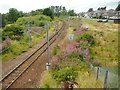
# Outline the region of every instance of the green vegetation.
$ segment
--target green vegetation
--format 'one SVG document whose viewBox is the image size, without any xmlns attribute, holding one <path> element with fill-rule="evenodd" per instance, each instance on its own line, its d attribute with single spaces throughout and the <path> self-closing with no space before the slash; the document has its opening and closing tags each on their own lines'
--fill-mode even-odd
<svg viewBox="0 0 120 90">
<path fill-rule="evenodd" d="M 16 19 L 17 20 L 21 17 L 26 17 L 39 15 L 43 15 L 48 16 L 52 19 L 57 16 L 57 17 L 62 16 L 72 16 L 77 14 L 73 11 L 75 10 L 69 10 L 68 12 L 64 6 L 52 6 L 44 9 L 31 10 L 33 11 L 26 13 L 22 11 L 19 11 L 15 8 L 10 8 L 8 13 L 2 14 L 0 12 L 0 17 L 2 17 L 2 25 L 1 23 L 0 27 L 5 27 L 5 25 L 14 23 L 15 21 L 16 23 Z M 36 24 L 33 25 L 36 25 L 37 24 L 37 26 L 41 26 L 44 24 L 40 24 L 38 23 L 43 23 L 43 21 L 41 22 L 36 22 Z M 36 20 L 38 21 L 36 18 L 35 21 L 32 21 L 33 24 Z M 24 24 L 23 22 L 22 24 Z M 27 21 L 28 23 L 28 20 Z M 26 24 L 26 21 L 25 22 Z"/>
<path fill-rule="evenodd" d="M 78 26 L 79 28 L 80 26 L 78 21 L 81 19 L 76 19 L 76 13 L 72 10 L 67 11 L 65 7 L 59 6 L 51 6 L 51 7 L 43 9 L 39 9 L 28 13 L 24 13 L 20 11 L 17 11 L 17 9 L 11 8 L 8 13 L 4 14 L 0 14 L 3 18 L 2 27 L 4 28 L 0 30 L 0 35 L 4 37 L 2 37 L 3 41 L 0 42 L 4 44 L 6 42 L 6 38 L 8 37 L 11 39 L 10 42 L 11 43 L 10 47 L 4 45 L 2 49 L 6 49 L 4 53 L 3 51 L 2 57 L 2 61 L 5 62 L 11 59 L 14 59 L 19 55 L 29 50 L 29 32 L 24 28 L 28 26 L 28 22 L 30 22 L 32 28 L 34 26 L 41 27 L 45 27 L 46 22 L 53 23 L 58 22 L 60 28 L 62 24 L 62 22 L 57 20 L 64 17 L 64 20 L 68 21 L 68 16 L 73 16 L 71 19 L 71 24 L 69 24 L 69 30 L 65 38 L 62 42 L 59 42 L 59 47 L 57 44 L 52 50 L 52 56 L 53 56 L 55 60 L 51 61 L 51 65 L 56 66 L 50 70 L 43 73 L 40 88 L 57 88 L 61 87 L 60 84 L 62 82 L 69 81 L 73 81 L 78 83 L 77 87 L 82 88 L 100 88 L 104 85 L 101 85 L 101 81 L 97 80 L 98 81 L 95 80 L 95 76 L 90 69 L 90 65 L 88 64 L 92 63 L 95 66 L 99 66 L 111 69 L 117 68 L 118 64 L 118 25 L 113 23 L 101 23 L 94 20 L 87 19 L 82 17 L 83 23 L 84 26 L 81 27 L 88 26 L 88 30 L 84 30 L 84 34 L 81 29 L 81 34 L 75 35 L 73 28 L 77 30 Z M 32 47 L 33 47 L 37 44 L 43 39 L 44 39 L 46 34 L 46 30 L 43 28 L 43 29 L 38 36 L 32 32 Z M 49 29 L 49 33 L 50 35 L 54 33 L 55 27 L 56 26 L 50 26 Z M 68 38 L 70 34 L 74 34 L 74 42 L 68 40 Z M 89 12 L 93 11 L 90 7 Z M 76 46 L 74 48 L 74 43 L 75 43 Z M 2 32 L 4 34 L 2 35 L 1 34 Z M 66 48 L 66 46 L 69 47 L 69 48 Z M 106 9 L 105 7 L 102 9 Z M 67 50 L 70 48 L 71 50 Z"/>
<path fill-rule="evenodd" d="M 54 14 L 52 10 L 50 8 L 46 8 L 45 10 L 44 8 L 43 14 L 48 16 L 52 18 L 53 19 L 54 18 Z"/>
<path fill-rule="evenodd" d="M 4 51 L 5 50 L 2 55 L 2 61 L 5 62 L 9 60 L 14 59 L 19 55 L 29 50 L 29 32 L 28 32 L 25 30 L 24 30 L 22 26 L 17 24 L 9 24 L 11 25 L 6 25 L 5 29 L 4 27 L 3 30 L 3 37 L 4 35 L 3 39 L 4 38 L 3 40 L 5 40 L 7 35 L 8 36 L 12 39 L 10 42 L 11 44 L 9 48 L 7 47 L 9 46 L 4 45 L 6 46 L 3 46 Z M 32 34 L 32 47 L 34 47 L 34 45 L 38 44 L 40 41 L 46 37 L 46 30 L 43 28 L 39 35 L 37 35 L 33 33 Z M 45 20 L 43 21 L 48 20 L 50 21 L 51 19 L 48 17 L 43 15 L 44 16 L 37 16 L 36 18 L 43 19 Z M 55 27 L 51 26 L 49 29 L 49 31 L 50 35 L 54 33 L 54 31 Z M 27 18 L 29 17 L 22 17 L 24 18 L 19 18 L 16 23 L 18 23 L 18 21 L 20 21 L 19 23 L 21 23 L 23 19 L 25 19 L 27 23 Z M 33 18 L 35 18 L 33 15 L 32 19 Z M 4 41 L 3 42 L 4 44 Z"/>
<path fill-rule="evenodd" d="M 120 11 L 120 5 L 119 3 L 115 10 L 118 11 Z"/>
<path fill-rule="evenodd" d="M 52 74 L 53 73 L 49 71 L 45 71 L 42 76 L 42 79 L 40 83 L 40 87 L 38 88 L 47 88 L 45 89 L 54 88 L 58 88 L 59 87 L 59 83 L 54 79 L 53 80 Z"/>
<path fill-rule="evenodd" d="M 53 78 L 56 78 L 54 79 L 60 82 L 63 81 L 74 81 L 78 74 L 77 75 L 76 68 L 72 67 L 65 67 L 67 68 L 63 68 L 59 70 L 54 71 L 53 74 Z"/>
<path fill-rule="evenodd" d="M 43 26 L 47 23 L 45 22 L 50 22 L 51 20 L 51 18 L 47 16 L 43 15 L 34 15 L 36 16 L 23 17 L 19 18 L 16 22 L 16 24 L 27 26 L 28 26 L 28 21 L 30 21 L 31 26 Z"/>
<path fill-rule="evenodd" d="M 17 9 L 13 8 L 10 8 L 9 11 L 8 15 L 8 19 L 9 23 L 13 23 L 20 17 L 20 13 Z"/>
<path fill-rule="evenodd" d="M 74 10 L 69 10 L 68 13 L 70 16 L 76 16 L 76 12 L 75 14 Z"/>
<path fill-rule="evenodd" d="M 11 45 L 9 49 L 8 48 L 8 47 L 4 46 L 2 47 L 6 47 L 7 49 L 2 55 L 2 61 L 5 62 L 11 59 L 13 59 L 17 57 L 19 55 L 29 50 L 29 34 L 28 33 L 24 33 L 24 37 L 23 35 L 20 40 L 15 40 L 11 41 Z M 33 34 L 32 37 L 32 47 L 33 47 L 37 44 L 43 39 L 44 39 L 46 35 L 46 31 L 44 28 L 41 33 L 39 34 L 41 35 L 37 35 Z M 54 30 L 53 29 L 55 28 L 50 28 L 50 29 L 49 33 L 52 34 L 53 34 Z"/>
<path fill-rule="evenodd" d="M 101 66 L 109 68 L 117 68 L 118 64 L 118 30 L 117 32 L 118 28 L 118 25 L 113 23 L 99 23 L 94 20 L 91 20 L 83 18 L 82 20 L 84 21 L 83 24 L 89 26 L 89 29 L 87 33 L 88 33 L 94 37 L 95 39 L 96 44 L 94 46 L 90 47 L 91 54 L 92 58 L 94 58 L 95 61 L 93 62 L 98 63 L 101 65 Z"/>
<path fill-rule="evenodd" d="M 95 78 L 96 77 L 93 73 L 89 73 L 89 72 L 85 70 L 82 70 L 78 72 L 78 76 L 79 75 L 77 79 L 76 80 L 78 83 L 78 87 L 81 88 L 99 88 L 103 87 L 103 86 L 99 80 L 97 82 Z"/>
<path fill-rule="evenodd" d="M 56 46 L 53 48 L 52 55 L 54 55 L 54 56 L 58 54 L 60 48 L 57 46 Z"/>
<path fill-rule="evenodd" d="M 86 34 L 81 34 L 81 35 L 76 37 L 76 40 L 77 42 L 84 41 L 83 43 L 85 43 L 87 40 L 87 45 L 90 45 L 91 46 L 95 44 L 95 42 L 94 38 L 91 34 L 85 33 Z"/>
<path fill-rule="evenodd" d="M 7 36 L 12 39 L 14 40 L 15 39 L 19 39 L 23 36 L 24 30 L 23 32 L 23 27 L 15 24 L 9 24 L 11 25 L 6 25 L 2 32 L 2 36 L 3 40 L 5 40 Z"/>
<path fill-rule="evenodd" d="M 52 55 L 57 55 L 55 56 L 59 58 L 59 61 L 56 62 L 60 64 L 56 64 L 56 68 L 49 71 L 51 72 L 48 72 L 48 76 L 50 73 L 52 76 L 52 78 L 49 78 L 48 81 L 53 81 L 53 79 L 56 83 L 55 86 L 57 86 L 57 88 L 62 87 L 60 86 L 61 82 L 72 81 L 77 82 L 78 84 L 76 88 L 99 88 L 97 87 L 101 88 L 102 86 L 102 84 L 100 80 L 96 81 L 96 80 L 95 76 L 96 77 L 91 71 L 89 68 L 89 64 L 85 61 L 83 57 L 82 58 L 83 55 L 76 51 L 73 52 L 66 55 L 65 54 L 62 50 L 65 45 L 66 48 L 66 43 L 69 43 L 68 39 L 68 35 L 72 33 L 73 33 L 73 31 L 74 25 L 72 24 L 73 25 L 69 28 L 69 32 L 67 34 L 66 38 L 59 43 L 60 46 L 62 43 L 62 47 L 59 50 L 60 53 L 57 53 L 57 47 L 53 48 L 53 52 L 54 54 Z M 86 33 L 79 36 L 76 36 L 77 40 L 79 38 L 80 40 L 85 39 L 83 40 L 88 41 L 86 45 L 89 43 L 91 44 L 91 42 L 95 42 L 95 38 L 89 33 L 89 31 L 85 31 L 88 33 Z M 52 86 L 51 85 L 50 83 L 47 83 L 47 86 L 51 86 L 51 87 L 48 88 L 54 87 L 54 83 Z M 42 84 L 45 88 L 46 83 Z M 41 82 L 45 82 L 45 80 L 44 80 Z M 81 43 L 79 44 L 84 44 L 82 43 Z M 46 77 L 45 75 L 44 78 Z M 94 46 L 93 44 L 92 46 Z M 92 83 L 91 81 L 92 79 Z"/>
</svg>

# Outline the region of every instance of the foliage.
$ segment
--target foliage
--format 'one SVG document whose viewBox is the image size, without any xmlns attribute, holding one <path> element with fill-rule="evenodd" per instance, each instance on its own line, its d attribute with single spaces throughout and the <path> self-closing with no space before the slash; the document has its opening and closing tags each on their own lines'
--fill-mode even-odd
<svg viewBox="0 0 120 90">
<path fill-rule="evenodd" d="M 30 13 L 30 16 L 38 15 L 42 15 L 43 11 L 43 9 L 38 9 L 34 11 L 33 9 Z"/>
<path fill-rule="evenodd" d="M 7 62 L 9 60 L 14 59 L 19 55 L 29 50 L 29 36 L 27 32 L 23 33 L 25 34 L 19 39 L 21 40 L 11 40 L 11 45 L 9 49 L 7 50 L 5 50 L 7 51 L 3 53 L 2 56 L 2 60 L 3 62 Z M 46 30 L 44 29 L 39 33 L 41 34 L 37 35 L 33 33 L 32 34 L 32 47 L 37 44 L 43 39 L 46 37 Z M 51 32 L 54 33 L 52 31 L 54 30 L 51 30 L 55 28 L 53 28 L 51 29 L 50 27 L 50 34 Z"/>
<path fill-rule="evenodd" d="M 68 13 L 68 15 L 72 16 L 76 16 L 76 12 L 75 14 L 74 10 L 69 10 Z"/>
<path fill-rule="evenodd" d="M 43 15 L 37 15 L 33 16 L 27 17 L 22 17 L 17 20 L 16 23 L 20 25 L 28 26 L 28 21 L 30 21 L 31 26 L 44 26 L 46 23 L 46 21 L 50 22 L 51 20 L 51 18 L 47 16 Z"/>
<path fill-rule="evenodd" d="M 102 88 L 103 85 L 102 84 L 99 80 L 97 82 L 95 78 L 96 76 L 87 70 L 82 70 L 78 72 L 78 76 L 79 75 L 76 80 L 78 83 L 79 88 Z"/>
<path fill-rule="evenodd" d="M 10 25 L 5 26 L 4 30 L 3 28 L 2 37 L 4 41 L 7 36 L 12 39 L 20 39 L 21 37 L 22 35 L 23 37 L 24 30 L 23 32 L 23 27 L 19 25 L 14 24 L 10 24 Z"/>
<path fill-rule="evenodd" d="M 51 71 L 45 71 L 42 76 L 42 79 L 40 84 L 40 88 L 47 88 L 45 89 L 52 88 L 58 88 L 58 83 L 54 78 L 53 80 L 52 73 Z"/>
<path fill-rule="evenodd" d="M 50 8 L 46 8 L 43 10 L 43 14 L 48 16 L 52 18 L 53 19 L 54 18 L 54 14 L 52 10 Z"/>
<path fill-rule="evenodd" d="M 8 17 L 8 21 L 11 23 L 15 22 L 20 16 L 20 14 L 18 10 L 14 8 L 10 8 L 9 10 Z"/>
<path fill-rule="evenodd" d="M 54 12 L 54 16 L 59 16 L 64 13 L 66 16 L 67 12 L 67 11 L 65 7 L 63 6 L 64 7 L 60 6 L 51 6 L 50 9 Z"/>
<path fill-rule="evenodd" d="M 53 48 L 53 55 L 57 55 L 58 51 L 59 48 L 57 46 Z"/>
<path fill-rule="evenodd" d="M 104 7 L 99 7 L 98 10 L 106 10 L 107 7 L 106 6 Z"/>
<path fill-rule="evenodd" d="M 90 47 L 90 53 L 92 60 L 93 58 L 93 64 L 95 61 L 95 64 L 97 59 L 100 62 L 96 62 L 98 63 L 102 66 L 109 68 L 117 68 L 118 64 L 118 24 L 111 23 L 107 22 L 109 23 L 99 23 L 94 20 L 91 20 L 83 18 L 81 19 L 85 22 L 83 22 L 84 25 L 88 25 L 89 27 L 89 31 L 86 32 L 90 34 L 94 37 L 95 43 L 96 44 L 92 47 Z"/>
<path fill-rule="evenodd" d="M 76 38 L 77 41 L 84 40 L 84 42 L 87 41 L 90 46 L 95 44 L 95 40 L 93 36 L 87 33 L 83 33 L 85 34 L 82 34 Z"/>
<path fill-rule="evenodd" d="M 118 11 L 120 11 L 120 5 L 119 3 L 115 10 Z"/>
<path fill-rule="evenodd" d="M 2 26 L 3 28 L 7 23 L 8 25 L 7 15 L 5 14 L 1 14 L 2 24 L 0 27 Z"/>
<path fill-rule="evenodd" d="M 62 17 L 63 16 L 68 15 L 67 11 L 65 7 L 64 6 L 61 12 Z"/>
<path fill-rule="evenodd" d="M 0 29 L 2 26 L 2 14 L 0 12 Z"/>
<path fill-rule="evenodd" d="M 0 14 L 2 15 L 2 27 L 5 27 L 5 25 L 14 23 L 19 17 L 21 17 L 25 16 L 25 13 L 21 12 L 23 11 L 18 11 L 18 10 L 14 8 L 10 8 L 8 13 L 4 14 Z"/>
<path fill-rule="evenodd" d="M 92 12 L 93 10 L 93 8 L 89 8 L 88 12 Z"/>
<path fill-rule="evenodd" d="M 61 69 L 53 72 L 53 78 L 54 78 L 58 81 L 68 81 L 75 80 L 76 76 L 77 78 L 77 73 L 73 67 L 68 67 Z"/>
</svg>

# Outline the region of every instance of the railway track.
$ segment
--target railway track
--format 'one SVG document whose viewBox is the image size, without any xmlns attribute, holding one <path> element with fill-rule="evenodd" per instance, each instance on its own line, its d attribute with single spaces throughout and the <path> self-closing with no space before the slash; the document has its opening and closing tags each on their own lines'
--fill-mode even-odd
<svg viewBox="0 0 120 90">
<path fill-rule="evenodd" d="M 15 82 L 27 69 L 31 66 L 32 66 L 33 63 L 37 60 L 38 60 L 38 59 L 47 49 L 47 41 L 45 41 L 39 48 L 28 57 L 22 62 L 13 69 L 6 75 L 0 80 L 1 85 L 2 83 L 2 88 L 3 90 L 6 89 L 10 88 L 10 87 L 14 82 L 15 84 Z M 55 37 L 59 37 L 59 36 L 64 29 L 66 25 L 67 24 L 63 21 L 62 27 L 53 35 L 51 36 L 49 40 L 50 44 L 51 45 L 57 38 Z"/>
</svg>

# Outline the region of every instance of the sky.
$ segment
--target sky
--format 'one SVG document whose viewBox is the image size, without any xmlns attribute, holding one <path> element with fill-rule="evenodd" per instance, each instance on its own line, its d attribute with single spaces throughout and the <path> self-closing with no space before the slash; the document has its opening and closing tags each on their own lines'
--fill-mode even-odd
<svg viewBox="0 0 120 90">
<path fill-rule="evenodd" d="M 18 11 L 29 12 L 32 10 L 41 9 L 46 8 L 50 6 L 65 6 L 67 10 L 72 9 L 76 10 L 74 11 L 78 13 L 80 12 L 84 12 L 88 11 L 89 8 L 93 8 L 95 11 L 98 7 L 102 7 L 107 6 L 107 9 L 115 9 L 117 7 L 118 3 L 120 0 L 0 0 L 0 13 L 7 13 L 9 10 L 9 8 L 16 8 Z"/>
</svg>

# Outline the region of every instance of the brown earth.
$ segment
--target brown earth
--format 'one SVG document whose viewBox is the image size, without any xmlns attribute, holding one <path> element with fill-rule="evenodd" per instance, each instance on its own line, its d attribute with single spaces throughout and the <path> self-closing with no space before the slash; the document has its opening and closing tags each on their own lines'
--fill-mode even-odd
<svg viewBox="0 0 120 90">
<path fill-rule="evenodd" d="M 45 71 L 45 65 L 47 62 L 47 52 L 46 52 L 31 66 L 15 83 L 10 87 L 13 88 L 34 88 L 39 87 L 41 77 L 41 73 L 44 71 Z M 22 57 L 23 58 L 23 54 L 21 58 L 20 56 L 19 56 L 17 60 L 18 61 L 14 60 L 10 62 L 6 62 L 8 63 L 3 65 L 4 67 L 8 67 L 7 65 L 9 65 L 9 67 L 15 67 L 17 64 L 23 60 Z M 51 47 L 50 51 L 53 47 L 54 47 L 54 45 L 58 44 L 60 40 L 62 40 L 65 36 L 66 28 L 61 34 L 59 37 Z M 40 44 L 36 46 L 35 45 L 34 49 L 32 49 L 27 53 L 24 54 L 25 56 L 26 57 L 32 53 L 33 51 L 37 49 L 37 48 Z M 6 70 L 7 73 L 8 69 L 4 68 L 2 69 L 5 70 Z M 14 62 L 14 66 L 13 64 Z M 4 72 L 5 75 L 5 71 Z"/>
</svg>

